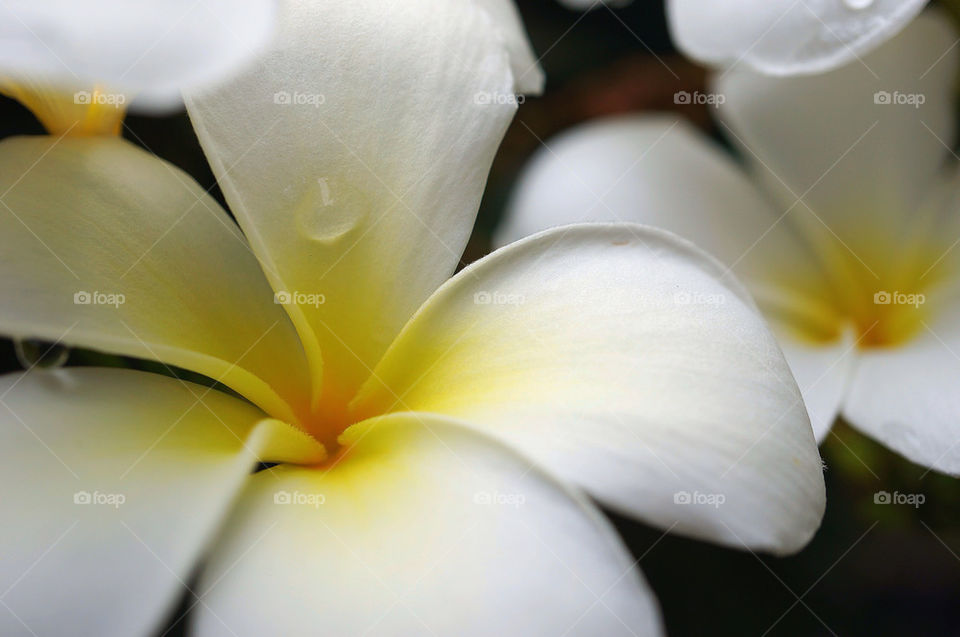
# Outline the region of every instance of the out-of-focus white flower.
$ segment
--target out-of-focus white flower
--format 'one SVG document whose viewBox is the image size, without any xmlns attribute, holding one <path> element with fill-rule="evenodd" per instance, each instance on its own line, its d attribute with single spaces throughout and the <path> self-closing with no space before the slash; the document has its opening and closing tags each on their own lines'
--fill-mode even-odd
<svg viewBox="0 0 960 637">
<path fill-rule="evenodd" d="M 262 50 L 272 35 L 276 11 L 275 0 L 129 0 L 6 0 L 0 4 L 0 91 L 24 102 L 53 132 L 61 133 L 70 128 L 71 135 L 115 132 L 127 106 L 143 111 L 168 110 L 181 103 L 181 89 L 193 89 L 220 81 L 239 70 Z"/>
<path fill-rule="evenodd" d="M 708 64 L 726 66 L 748 66 L 764 73 L 776 75 L 808 74 L 828 71 L 863 56 L 903 29 L 927 5 L 927 0 L 667 0 L 668 17 L 673 37 L 679 48 L 692 57 Z"/>
<path fill-rule="evenodd" d="M 721 281 L 721 266 L 682 240 L 633 225 L 590 225 L 524 239 L 451 276 L 470 233 L 492 159 L 517 106 L 519 25 L 469 0 L 285 1 L 275 46 L 253 67 L 217 89 L 187 96 L 189 114 L 242 234 L 212 198 L 181 171 L 117 138 L 19 137 L 0 142 L 0 331 L 165 362 L 215 379 L 242 397 L 143 372 L 82 368 L 0 378 L 0 508 L 3 512 L 0 633 L 124 635 L 147 633 L 170 609 L 195 571 L 194 628 L 198 635 L 358 635 L 367 631 L 398 635 L 659 634 L 661 624 L 655 600 L 613 530 L 580 488 L 628 515 L 695 537 L 782 553 L 800 549 L 817 529 L 825 502 L 819 454 L 796 386 L 770 332 L 740 285 Z M 279 466 L 249 475 L 259 460 Z"/>
<path fill-rule="evenodd" d="M 239 3 L 226 0 L 142 0 L 135 2 L 112 0 L 43 0 L 5 0 L 0 7 L 0 75 L 15 81 L 41 78 L 77 90 L 98 84 L 133 95 L 142 107 L 168 107 L 180 102 L 180 89 L 193 89 L 217 81 L 235 71 L 260 51 L 273 33 L 275 0 L 248 0 Z"/>
<path fill-rule="evenodd" d="M 683 97 L 718 105 L 722 127 L 743 150 L 753 180 L 688 125 L 669 117 L 636 116 L 593 123 L 565 134 L 534 160 L 523 178 L 499 236 L 500 244 L 555 225 L 585 221 L 626 220 L 660 226 L 686 237 L 716 256 L 746 284 L 769 319 L 804 394 L 818 439 L 823 439 L 839 412 L 858 428 L 916 462 L 950 473 L 960 472 L 960 401 L 954 388 L 960 381 L 960 223 L 956 165 L 944 170 L 955 135 L 954 87 L 958 63 L 950 50 L 957 38 L 945 17 L 931 11 L 871 55 L 826 75 L 778 79 L 739 68 L 721 77 L 711 93 Z"/>
</svg>

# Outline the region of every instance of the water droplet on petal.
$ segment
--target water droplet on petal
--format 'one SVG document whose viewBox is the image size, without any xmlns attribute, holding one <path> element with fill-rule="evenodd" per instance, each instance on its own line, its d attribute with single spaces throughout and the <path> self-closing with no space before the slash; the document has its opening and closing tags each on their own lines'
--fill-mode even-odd
<svg viewBox="0 0 960 637">
<path fill-rule="evenodd" d="M 56 369 L 64 366 L 70 354 L 70 348 L 59 344 L 37 339 L 14 339 L 14 348 L 17 359 L 24 368 Z"/>
<path fill-rule="evenodd" d="M 843 0 L 844 4 L 849 8 L 855 10 L 862 10 L 870 7 L 874 2 L 874 0 Z"/>
<path fill-rule="evenodd" d="M 338 193 L 343 186 L 334 187 L 327 177 L 321 177 L 307 194 L 295 214 L 298 231 L 304 236 L 312 240 L 328 243 L 338 241 L 360 225 L 366 216 L 356 196 L 342 198 L 342 206 L 338 200 Z"/>
</svg>

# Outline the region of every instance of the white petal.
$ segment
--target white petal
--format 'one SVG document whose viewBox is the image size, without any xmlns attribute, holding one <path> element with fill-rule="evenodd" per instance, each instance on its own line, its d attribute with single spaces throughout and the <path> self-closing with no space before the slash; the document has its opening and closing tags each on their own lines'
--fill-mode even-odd
<svg viewBox="0 0 960 637">
<path fill-rule="evenodd" d="M 569 130 L 542 148 L 524 171 L 495 240 L 499 246 L 546 229 L 570 223 L 628 221 L 663 228 L 695 243 L 727 266 L 748 285 L 763 305 L 799 305 L 782 292 L 790 287 L 796 294 L 812 300 L 821 295 L 826 282 L 792 225 L 792 214 L 773 208 L 730 157 L 687 122 L 673 116 L 619 116 L 596 121 Z M 805 313 L 817 313 L 812 306 Z"/>
<path fill-rule="evenodd" d="M 899 347 L 867 350 L 861 356 L 850 392 L 843 409 L 844 416 L 856 427 L 914 462 L 946 473 L 960 475 L 960 394 L 957 390 L 960 379 L 960 303 L 955 296 L 947 307 L 933 314 L 917 336 Z"/>
<path fill-rule="evenodd" d="M 657 635 L 662 633 L 656 603 L 611 527 L 588 502 L 568 491 L 526 460 L 491 440 L 432 414 L 398 414 L 356 425 L 345 437 L 351 445 L 340 461 L 329 468 L 278 468 L 273 475 L 256 474 L 201 576 L 197 632 L 201 636 L 237 634 L 329 635 Z"/>
<path fill-rule="evenodd" d="M 514 76 L 516 91 L 525 94 L 538 94 L 543 91 L 545 75 L 527 37 L 523 23 L 514 0 L 477 0 L 478 3 L 488 11 L 499 26 L 501 33 L 510 55 L 512 72 Z"/>
<path fill-rule="evenodd" d="M 185 173 L 122 140 L 106 138 L 56 138 L 45 136 L 9 138 L 0 143 L 0 333 L 9 336 L 37 338 L 164 362 L 198 372 L 226 384 L 273 415 L 291 421 L 309 408 L 311 391 L 305 356 L 291 322 L 278 304 L 243 236 L 217 203 Z"/>
<path fill-rule="evenodd" d="M 816 2 L 789 0 L 668 0 L 668 17 L 674 40 L 685 53 L 705 63 L 751 66 L 767 74 L 786 75 L 824 72 L 858 59 L 903 29 L 926 6 L 927 0 L 821 0 Z"/>
<path fill-rule="evenodd" d="M 957 37 L 943 13 L 930 11 L 922 15 L 894 39 L 860 61 L 824 75 L 795 78 L 773 78 L 738 69 L 720 77 L 716 88 L 726 101 L 719 109 L 734 140 L 745 148 L 745 157 L 754 163 L 757 173 L 781 195 L 784 206 L 794 205 L 811 236 L 818 236 L 818 245 L 826 245 L 839 237 L 845 246 L 836 248 L 841 258 L 855 259 L 883 277 L 892 264 L 891 253 L 904 252 L 894 248 L 916 229 L 910 215 L 934 185 L 955 135 L 954 84 L 959 58 L 949 52 Z M 876 241 L 877 236 L 892 238 L 882 245 Z M 825 254 L 826 259 L 835 260 L 838 254 Z"/>
<path fill-rule="evenodd" d="M 777 329 L 778 342 L 781 348 L 799 387 L 809 414 L 815 437 L 819 444 L 825 439 L 836 419 L 853 377 L 859 353 L 851 333 L 841 339 L 827 343 L 815 344 L 800 339 L 788 329 Z"/>
<path fill-rule="evenodd" d="M 216 92 L 188 98 L 188 110 L 228 201 L 277 290 L 304 295 L 305 302 L 286 306 L 309 348 L 315 370 L 322 354 L 327 405 L 346 401 L 415 309 L 454 270 L 471 229 L 493 155 L 516 107 L 509 58 L 499 29 L 489 14 L 473 3 L 432 0 L 321 2 L 314 0 L 293 0 L 283 5 L 279 35 L 272 50 L 257 67 Z"/>
<path fill-rule="evenodd" d="M 0 562 L 0 633 L 7 635 L 74 635 L 125 636 L 151 633 L 179 598 L 199 556 L 227 512 L 231 500 L 241 490 L 258 459 L 320 461 L 323 452 L 304 435 L 276 421 L 262 421 L 263 413 L 246 403 L 216 391 L 156 375 L 117 369 L 78 368 L 0 377 L 0 444 L 6 453 L 0 467 L 0 506 L 4 521 L 0 528 L 3 558 Z"/>
<path fill-rule="evenodd" d="M 429 300 L 394 343 L 353 405 L 358 415 L 408 409 L 446 414 L 459 418 L 514 445 L 610 505 L 655 524 L 700 538 L 782 552 L 801 548 L 817 527 L 825 505 L 820 460 L 800 395 L 774 339 L 741 287 L 721 282 L 722 268 L 689 244 L 661 231 L 626 224 L 570 226 L 542 233 L 502 249 L 461 272 Z M 685 491 L 698 503 L 684 505 Z"/>
<path fill-rule="evenodd" d="M 794 337 L 805 327 L 830 324 L 832 317 L 827 304 L 828 282 L 822 274 L 815 256 L 803 242 L 791 221 L 800 212 L 775 210 L 731 158 L 683 120 L 668 116 L 629 116 L 596 121 L 567 131 L 540 151 L 524 172 L 497 238 L 500 245 L 553 226 L 581 221 L 631 221 L 663 228 L 690 240 L 725 264 L 745 283 L 778 331 L 779 340 L 808 405 L 815 432 L 824 435 L 836 417 L 849 374 L 848 365 L 834 364 L 849 345 L 841 342 L 812 347 Z"/>
<path fill-rule="evenodd" d="M 45 0 L 9 0 L 0 5 L 0 76 L 43 78 L 68 90 L 99 85 L 137 95 L 136 104 L 145 108 L 168 108 L 180 103 L 180 88 L 193 88 L 223 80 L 256 55 L 271 37 L 274 20 L 274 2 L 267 0 L 248 0 L 238 3 L 231 0 L 142 0 L 138 2 L 118 2 L 110 0 Z"/>
</svg>

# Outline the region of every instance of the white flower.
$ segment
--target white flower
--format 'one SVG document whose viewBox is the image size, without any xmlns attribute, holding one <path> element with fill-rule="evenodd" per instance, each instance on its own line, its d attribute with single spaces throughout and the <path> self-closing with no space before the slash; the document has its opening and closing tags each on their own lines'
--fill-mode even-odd
<svg viewBox="0 0 960 637">
<path fill-rule="evenodd" d="M 53 0 L 39 3 L 34 0 L 11 0 L 0 4 L 0 91 L 20 101 L 33 112 L 51 134 L 76 136 L 119 135 L 127 108 L 144 111 L 162 110 L 181 105 L 181 91 L 196 91 L 224 81 L 243 68 L 277 36 L 273 27 L 279 0 L 246 0 L 240 3 L 229 0 L 142 0 L 137 2 Z M 514 0 L 476 0 L 498 23 L 508 26 L 499 32 L 511 57 L 518 92 L 539 92 L 545 79 L 523 32 Z M 271 46 L 282 49 L 285 43 L 276 40 Z"/>
<path fill-rule="evenodd" d="M 680 49 L 693 58 L 709 64 L 728 66 L 747 66 L 768 74 L 785 75 L 825 72 L 862 57 L 904 28 L 927 5 L 927 0 L 668 0 L 667 7 L 669 23 L 675 41 Z"/>
<path fill-rule="evenodd" d="M 198 635 L 427 634 L 447 635 L 658 634 L 662 628 L 655 600 L 610 525 L 580 488 L 625 514 L 699 538 L 785 554 L 803 547 L 820 522 L 825 499 L 819 457 L 799 393 L 776 343 L 740 285 L 722 281 L 719 264 L 672 235 L 631 225 L 590 225 L 525 239 L 452 275 L 471 229 L 492 158 L 514 112 L 523 63 L 503 46 L 522 39 L 517 23 L 499 21 L 473 1 L 285 2 L 277 44 L 257 66 L 216 91 L 188 97 L 189 113 L 242 234 L 213 199 L 184 173 L 116 138 L 14 138 L 0 142 L 0 331 L 163 362 L 213 378 L 243 397 L 140 371 L 76 368 L 0 378 L 0 503 L 6 523 L 0 529 L 1 633 L 125 635 L 146 633 L 164 617 L 195 572 L 192 626 Z M 123 304 L 95 303 L 100 294 L 123 295 Z M 249 475 L 259 460 L 279 466 Z M 712 303 L 679 302 L 678 293 Z"/>
<path fill-rule="evenodd" d="M 772 324 L 806 400 L 818 439 L 823 439 L 839 412 L 858 428 L 916 462 L 950 473 L 960 472 L 960 405 L 955 388 L 960 381 L 960 255 L 956 165 L 944 172 L 954 134 L 955 35 L 944 16 L 930 12 L 866 59 L 825 75 L 799 78 L 774 78 L 739 69 L 721 77 L 714 88 L 723 130 L 743 149 L 753 180 L 691 127 L 668 116 L 634 116 L 590 124 L 564 135 L 533 161 L 518 190 L 500 237 L 501 243 L 550 226 L 578 221 L 627 220 L 664 227 L 688 238 L 723 261 L 746 284 Z"/>
<path fill-rule="evenodd" d="M 232 73 L 259 53 L 272 35 L 276 2 L 272 0 L 139 0 L 133 3 L 114 0 L 6 0 L 0 4 L 0 78 L 17 87 L 42 85 L 70 94 L 99 87 L 120 94 L 131 94 L 142 109 L 169 108 L 180 103 L 180 91 L 213 83 Z"/>
</svg>

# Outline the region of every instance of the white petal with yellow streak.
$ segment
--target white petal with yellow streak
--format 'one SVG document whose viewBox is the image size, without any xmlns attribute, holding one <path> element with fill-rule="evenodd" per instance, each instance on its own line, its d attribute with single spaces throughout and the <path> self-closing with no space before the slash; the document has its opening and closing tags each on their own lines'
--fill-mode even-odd
<svg viewBox="0 0 960 637">
<path fill-rule="evenodd" d="M 118 369 L 74 368 L 55 371 L 10 375 L 0 378 L 0 443 L 5 453 L 0 468 L 0 545 L 4 546 L 0 567 L 0 633 L 7 635 L 97 635 L 105 637 L 149 634 L 176 604 L 198 560 L 259 460 L 314 462 L 323 459 L 323 450 L 291 426 L 265 419 L 257 408 L 217 391 L 157 375 Z"/>
<path fill-rule="evenodd" d="M 158 360 L 204 374 L 231 387 L 275 416 L 291 422 L 310 404 L 310 380 L 301 344 L 240 231 L 214 200 L 185 173 L 124 141 L 107 138 L 80 139 L 44 137 L 18 137 L 0 142 L 0 332 L 7 336 L 34 337 L 136 357 Z"/>
<path fill-rule="evenodd" d="M 241 634 L 329 635 L 660 635 L 662 630 L 655 600 L 608 522 L 585 498 L 567 490 L 527 460 L 500 444 L 446 418 L 428 414 L 404 413 L 360 423 L 342 438 L 350 445 L 345 455 L 329 468 L 276 468 L 274 475 L 257 474 L 244 494 L 200 578 L 196 633 L 201 636 Z"/>
<path fill-rule="evenodd" d="M 581 486 L 608 505 L 652 523 L 700 538 L 783 553 L 802 548 L 819 525 L 825 498 L 819 455 L 799 391 L 775 340 L 745 292 L 735 283 L 722 283 L 723 268 L 692 245 L 664 232 L 629 224 L 583 224 L 547 231 L 501 249 L 458 274 L 429 300 L 399 336 L 354 404 L 357 417 L 392 409 L 436 412 L 459 418 L 519 448 L 561 476 Z"/>
<path fill-rule="evenodd" d="M 434 0 L 323 2 L 316 0 L 288 0 L 280 9 L 280 32 L 270 52 L 252 69 L 216 91 L 187 96 L 189 114 L 228 202 L 276 288 L 301 301 L 286 306 L 305 341 L 315 370 L 323 366 L 325 403 L 331 409 L 344 405 L 408 318 L 455 269 L 473 224 L 489 168 L 500 140 L 516 109 L 510 59 L 497 22 L 475 3 Z"/>
</svg>

